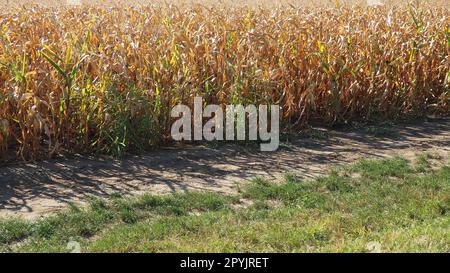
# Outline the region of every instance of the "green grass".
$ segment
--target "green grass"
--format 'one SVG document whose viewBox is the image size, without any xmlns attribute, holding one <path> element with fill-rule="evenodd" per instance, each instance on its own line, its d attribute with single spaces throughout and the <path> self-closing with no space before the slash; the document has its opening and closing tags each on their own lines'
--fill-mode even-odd
<svg viewBox="0 0 450 273">
<path fill-rule="evenodd" d="M 278 183 L 261 178 L 256 178 L 240 188 L 238 195 L 229 196 L 205 192 L 194 192 L 163 195 L 148 195 L 132 198 L 124 198 L 115 194 L 106 200 L 91 198 L 89 206 L 83 208 L 72 205 L 66 210 L 55 215 L 33 222 L 17 219 L 0 220 L 0 251 L 11 252 L 68 252 L 67 244 L 70 240 L 79 242 L 83 252 L 366 252 L 371 250 L 370 244 L 380 244 L 382 252 L 450 252 L 450 167 L 442 158 L 433 169 L 426 156 L 419 155 L 414 165 L 399 157 L 382 160 L 364 160 L 351 165 L 332 170 L 329 174 L 314 180 L 303 181 L 293 174 L 286 174 L 284 181 Z M 249 206 L 243 206 L 243 200 L 251 201 Z"/>
<path fill-rule="evenodd" d="M 386 124 L 376 125 L 378 126 L 373 125 L 369 125 L 369 126 L 365 128 L 365 132 L 369 135 L 379 138 L 382 138 L 387 137 L 395 133 L 395 130 L 392 125 L 394 124 L 390 123 L 384 123 Z"/>
</svg>

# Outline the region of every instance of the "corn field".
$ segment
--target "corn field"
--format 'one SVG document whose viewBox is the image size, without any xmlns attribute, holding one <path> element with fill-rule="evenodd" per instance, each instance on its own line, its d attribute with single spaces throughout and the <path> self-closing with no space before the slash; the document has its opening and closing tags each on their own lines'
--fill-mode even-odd
<svg viewBox="0 0 450 273">
<path fill-rule="evenodd" d="M 283 114 L 282 121 L 286 128 L 300 128 L 314 122 L 329 125 L 431 115 L 450 115 L 450 13 L 447 7 L 402 6 L 311 8 L 288 6 L 275 8 L 235 7 L 225 5 L 205 6 L 197 5 L 164 5 L 133 7 L 89 7 L 51 8 L 37 7 L 0 13 L 0 155 L 10 154 L 27 159 L 52 156 L 63 153 L 102 153 L 120 155 L 125 152 L 143 150 L 157 146 L 168 138 L 171 124 L 170 113 L 172 107 L 180 103 L 191 104 L 195 96 L 202 96 L 207 104 L 280 104 Z"/>
</svg>

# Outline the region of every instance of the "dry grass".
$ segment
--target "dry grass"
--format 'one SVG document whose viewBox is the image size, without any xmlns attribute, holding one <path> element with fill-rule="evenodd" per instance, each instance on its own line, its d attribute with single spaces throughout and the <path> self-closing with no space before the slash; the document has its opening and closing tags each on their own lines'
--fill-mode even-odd
<svg viewBox="0 0 450 273">
<path fill-rule="evenodd" d="M 450 111 L 450 29 L 449 10 L 444 7 L 411 6 L 366 8 L 362 7 L 302 8 L 287 6 L 276 8 L 234 7 L 230 5 L 201 6 L 180 4 L 169 6 L 160 5 L 129 8 L 112 7 L 42 8 L 16 10 L 0 14 L 0 144 L 3 152 L 14 151 L 26 158 L 53 155 L 64 151 L 77 152 L 99 151 L 119 155 L 128 150 L 144 149 L 156 145 L 166 138 L 170 126 L 169 111 L 177 103 L 190 103 L 195 95 L 202 95 L 208 103 L 280 103 L 286 124 L 300 126 L 314 120 L 329 124 L 396 118 L 402 116 L 421 116 L 429 113 L 448 115 Z"/>
</svg>

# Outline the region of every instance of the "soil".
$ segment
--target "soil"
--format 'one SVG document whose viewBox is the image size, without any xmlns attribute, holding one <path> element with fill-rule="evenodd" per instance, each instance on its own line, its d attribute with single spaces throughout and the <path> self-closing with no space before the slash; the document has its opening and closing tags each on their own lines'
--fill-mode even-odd
<svg viewBox="0 0 450 273">
<path fill-rule="evenodd" d="M 312 131 L 309 137 L 301 136 L 291 137 L 290 142 L 284 142 L 277 152 L 260 152 L 257 146 L 250 148 L 235 144 L 214 145 L 176 146 L 162 149 L 142 155 L 129 156 L 121 160 L 104 159 L 79 156 L 72 158 L 56 159 L 33 163 L 16 162 L 0 167 L 0 217 L 19 216 L 29 219 L 34 219 L 59 210 L 71 202 L 83 203 L 89 195 L 104 197 L 114 193 L 125 195 L 136 195 L 146 193 L 160 194 L 178 191 L 209 190 L 229 194 L 236 192 L 238 185 L 256 176 L 261 176 L 277 180 L 287 172 L 295 173 L 305 179 L 309 179 L 325 174 L 334 165 L 350 163 L 362 158 L 378 158 L 400 155 L 410 160 L 414 160 L 417 154 L 426 153 L 443 158 L 447 164 L 450 157 L 450 119 L 442 119 L 437 121 L 395 125 L 385 128 L 378 128 L 351 130 L 333 130 L 319 129 Z"/>
</svg>

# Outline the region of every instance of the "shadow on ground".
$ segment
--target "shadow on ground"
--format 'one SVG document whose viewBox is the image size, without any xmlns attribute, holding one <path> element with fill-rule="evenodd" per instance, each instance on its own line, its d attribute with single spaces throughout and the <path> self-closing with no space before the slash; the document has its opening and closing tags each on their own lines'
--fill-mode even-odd
<svg viewBox="0 0 450 273">
<path fill-rule="evenodd" d="M 450 119 L 406 125 L 396 125 L 389 129 L 389 133 L 381 137 L 376 136 L 364 129 L 352 131 L 326 131 L 327 139 L 297 138 L 282 146 L 277 152 L 267 153 L 260 152 L 256 149 L 249 150 L 241 146 L 228 144 L 215 148 L 208 146 L 196 146 L 167 148 L 144 155 L 128 157 L 120 161 L 79 157 L 70 159 L 51 160 L 38 163 L 16 163 L 0 167 L 0 216 L 19 214 L 30 219 L 61 208 L 69 202 L 82 202 L 87 195 L 104 196 L 114 193 L 129 194 L 139 194 L 144 192 L 163 193 L 174 191 L 201 190 L 211 190 L 227 193 L 235 192 L 235 184 L 255 176 L 264 176 L 276 179 L 286 172 L 294 172 L 305 178 L 310 178 L 320 176 L 334 164 L 348 163 L 361 158 L 400 155 L 407 157 L 414 157 L 416 153 L 430 151 L 448 156 L 450 152 Z"/>
</svg>

